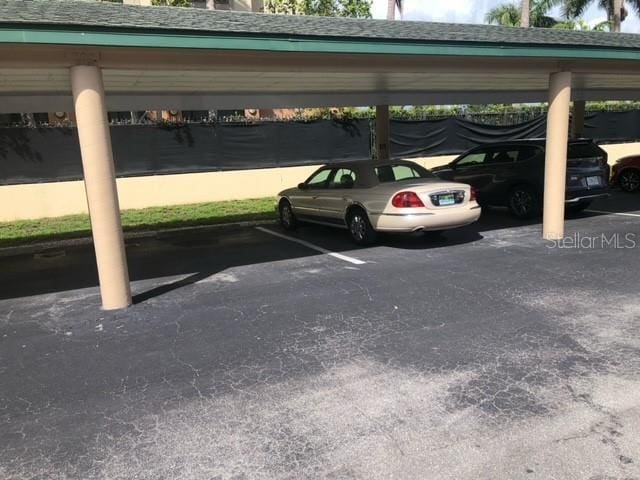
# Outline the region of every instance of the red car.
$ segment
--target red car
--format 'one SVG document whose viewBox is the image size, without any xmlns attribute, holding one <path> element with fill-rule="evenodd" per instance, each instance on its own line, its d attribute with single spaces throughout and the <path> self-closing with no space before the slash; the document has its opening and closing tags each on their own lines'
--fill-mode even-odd
<svg viewBox="0 0 640 480">
<path fill-rule="evenodd" d="M 640 187 L 640 155 L 635 156 L 630 156 L 619 159 L 613 167 L 612 172 L 611 184 L 620 186 L 622 190 L 629 192 L 637 191 Z"/>
</svg>

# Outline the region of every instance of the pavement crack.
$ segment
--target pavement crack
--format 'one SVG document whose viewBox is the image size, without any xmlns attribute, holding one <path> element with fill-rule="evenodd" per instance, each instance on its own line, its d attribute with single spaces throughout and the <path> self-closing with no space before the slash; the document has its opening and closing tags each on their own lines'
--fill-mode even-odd
<svg viewBox="0 0 640 480">
<path fill-rule="evenodd" d="M 620 421 L 618 416 L 610 411 L 605 407 L 595 402 L 590 394 L 586 393 L 579 393 L 570 385 L 565 385 L 575 402 L 583 403 L 596 412 L 604 416 L 605 419 L 597 422 L 590 427 L 588 433 L 563 438 L 558 441 L 566 441 L 594 436 L 598 437 L 602 444 L 609 446 L 620 463 L 621 468 L 625 470 L 625 466 L 633 463 L 633 459 L 623 453 L 617 439 L 624 435 L 621 431 L 624 427 Z"/>
</svg>

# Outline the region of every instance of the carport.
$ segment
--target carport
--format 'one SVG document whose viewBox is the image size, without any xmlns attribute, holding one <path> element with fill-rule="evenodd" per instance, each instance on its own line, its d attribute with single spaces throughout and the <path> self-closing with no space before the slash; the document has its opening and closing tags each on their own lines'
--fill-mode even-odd
<svg viewBox="0 0 640 480">
<path fill-rule="evenodd" d="M 0 113 L 75 110 L 103 304 L 104 309 L 124 308 L 131 303 L 131 298 L 106 111 L 155 109 L 260 108 L 377 105 L 377 146 L 379 157 L 394 155 L 389 150 L 388 105 L 537 102 L 549 101 L 543 231 L 544 238 L 557 239 L 563 237 L 566 155 L 571 101 L 639 99 L 640 39 L 637 35 L 464 25 L 264 15 L 161 7 L 156 8 L 55 0 L 0 0 Z"/>
</svg>

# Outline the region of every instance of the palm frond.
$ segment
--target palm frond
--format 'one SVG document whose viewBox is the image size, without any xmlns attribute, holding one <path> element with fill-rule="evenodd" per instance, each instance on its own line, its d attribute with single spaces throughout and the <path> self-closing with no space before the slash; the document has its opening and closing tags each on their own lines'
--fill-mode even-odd
<svg viewBox="0 0 640 480">
<path fill-rule="evenodd" d="M 531 4 L 531 12 L 532 16 L 535 14 L 544 15 L 548 13 L 553 7 L 564 4 L 566 0 L 534 0 Z"/>
<path fill-rule="evenodd" d="M 545 15 L 533 17 L 531 23 L 533 27 L 544 28 L 551 28 L 555 26 L 558 22 L 555 18 Z"/>
<path fill-rule="evenodd" d="M 595 31 L 599 31 L 606 32 L 611 30 L 611 23 L 608 21 L 603 21 L 593 26 L 592 30 Z"/>
<path fill-rule="evenodd" d="M 531 26 L 535 27 L 552 28 L 557 22 L 557 20 L 548 15 L 550 10 L 557 5 L 563 4 L 565 0 L 533 0 L 531 4 L 530 21 Z"/>
<path fill-rule="evenodd" d="M 563 3 L 562 14 L 565 18 L 570 18 L 568 19 L 576 18 L 582 16 L 592 2 L 592 0 L 565 0 Z M 608 0 L 599 0 L 600 2 L 604 1 L 605 2 Z"/>
<path fill-rule="evenodd" d="M 625 6 L 626 4 L 630 5 L 633 10 L 640 15 L 640 0 L 625 0 L 624 2 Z"/>
<path fill-rule="evenodd" d="M 487 12 L 485 16 L 485 21 L 490 24 L 515 27 L 520 25 L 520 11 L 519 7 L 511 3 L 506 3 L 497 6 Z"/>
</svg>

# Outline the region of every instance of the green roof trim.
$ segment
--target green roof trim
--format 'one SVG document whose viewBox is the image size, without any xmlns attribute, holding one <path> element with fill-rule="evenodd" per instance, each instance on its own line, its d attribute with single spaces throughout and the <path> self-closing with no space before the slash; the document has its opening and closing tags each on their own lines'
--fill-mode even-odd
<svg viewBox="0 0 640 480">
<path fill-rule="evenodd" d="M 192 49 L 238 50 L 286 52 L 408 55 L 439 56 L 525 57 L 530 58 L 602 59 L 617 60 L 640 60 L 640 51 L 617 49 L 586 48 L 515 45 L 471 44 L 439 44 L 395 42 L 376 40 L 326 39 L 261 37 L 233 35 L 206 35 L 155 33 L 132 31 L 104 32 L 88 30 L 81 31 L 35 28 L 5 28 L 0 26 L 0 43 L 73 45 L 77 46 Z"/>
<path fill-rule="evenodd" d="M 38 44 L 191 49 L 240 50 L 286 52 L 451 56 L 461 56 L 627 60 L 640 60 L 640 35 L 537 29 L 508 28 L 485 25 L 465 25 L 423 22 L 392 22 L 378 20 L 257 14 L 189 8 L 131 6 L 106 2 L 93 2 L 69 0 L 0 0 L 0 43 Z"/>
</svg>

